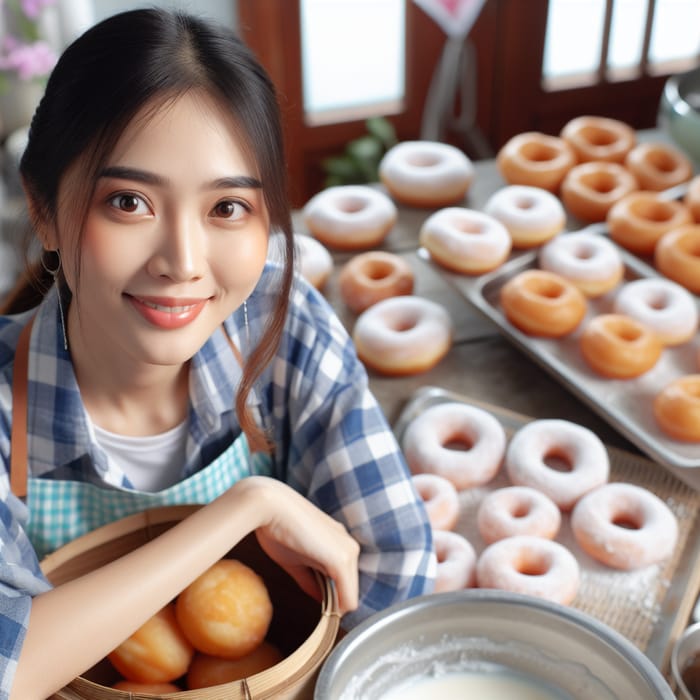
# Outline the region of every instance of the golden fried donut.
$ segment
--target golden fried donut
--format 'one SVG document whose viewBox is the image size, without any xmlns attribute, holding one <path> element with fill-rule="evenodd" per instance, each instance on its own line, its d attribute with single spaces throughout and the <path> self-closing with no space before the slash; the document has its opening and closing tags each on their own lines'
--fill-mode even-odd
<svg viewBox="0 0 700 700">
<path fill-rule="evenodd" d="M 449 480 L 458 491 L 487 483 L 496 475 L 501 466 L 506 445 L 506 435 L 502 424 L 490 413 L 484 409 L 459 402 L 448 401 L 428 407 L 409 423 L 402 439 L 402 446 L 407 463 L 413 473 L 433 473 Z M 451 449 L 457 445 L 464 449 Z"/>
<path fill-rule="evenodd" d="M 592 369 L 606 378 L 624 379 L 638 377 L 653 368 L 661 356 L 663 346 L 658 336 L 644 324 L 630 317 L 620 314 L 601 314 L 591 319 L 583 329 L 580 339 L 580 346 L 583 357 Z"/>
<path fill-rule="evenodd" d="M 518 184 L 539 187 L 552 192 L 557 192 L 566 174 L 577 162 L 575 153 L 569 144 L 561 138 L 537 132 L 524 132 L 509 139 L 499 150 L 497 156 L 497 166 L 501 175 L 508 184 Z"/>
<path fill-rule="evenodd" d="M 598 436 L 590 430 L 573 422 L 559 419 L 540 419 L 531 421 L 519 429 L 512 438 L 506 451 L 505 468 L 513 484 L 533 488 L 545 494 L 562 510 L 569 511 L 582 495 L 607 481 L 609 474 L 609 458 L 606 448 Z M 556 459 L 567 469 L 559 469 L 549 465 Z"/>
<path fill-rule="evenodd" d="M 414 285 L 414 273 L 408 262 L 399 255 L 382 251 L 370 251 L 354 256 L 344 265 L 339 273 L 338 282 L 339 293 L 346 305 L 355 313 L 359 313 L 378 301 L 391 297 L 412 294 Z"/>
<path fill-rule="evenodd" d="M 700 175 L 696 175 L 690 182 L 688 190 L 683 200 L 684 203 L 690 211 L 693 219 L 695 223 L 700 223 Z"/>
<path fill-rule="evenodd" d="M 675 515 L 659 497 L 642 487 L 628 483 L 615 482 L 604 485 L 584 496 L 575 507 L 571 516 L 571 528 L 577 542 L 584 551 L 597 560 L 611 567 L 622 570 L 632 570 L 660 562 L 669 557 L 674 551 L 678 535 L 678 525 Z"/>
<path fill-rule="evenodd" d="M 303 208 L 303 219 L 311 234 L 326 246 L 333 249 L 349 251 L 371 248 L 380 244 L 388 234 L 397 220 L 398 212 L 395 205 L 389 197 L 377 189 L 364 185 L 342 185 L 328 188 L 314 195 Z"/>
<path fill-rule="evenodd" d="M 549 337 L 560 337 L 573 331 L 580 323 L 585 315 L 587 306 L 585 297 L 575 285 L 561 276 L 545 270 L 530 269 L 516 274 L 501 287 L 500 300 L 504 314 L 512 324 L 529 335 Z"/>
<path fill-rule="evenodd" d="M 657 244 L 654 256 L 654 264 L 660 272 L 695 294 L 700 293 L 700 224 L 690 224 L 678 227 L 664 234 Z"/>
<path fill-rule="evenodd" d="M 449 315 L 442 305 L 414 295 L 387 298 L 372 305 L 358 316 L 352 335 L 359 358 L 369 367 L 380 373 L 391 376 L 398 376 L 422 373 L 435 366 L 448 352 L 452 343 L 453 324 Z"/>
<path fill-rule="evenodd" d="M 664 345 L 678 345 L 689 341 L 696 333 L 698 326 L 698 307 L 695 299 L 685 288 L 667 279 L 653 277 L 651 278 L 642 278 L 628 282 L 622 287 L 615 298 L 613 305 L 614 312 L 635 318 L 655 332 Z"/>
<path fill-rule="evenodd" d="M 468 540 L 458 533 L 443 530 L 433 532 L 433 540 L 437 561 L 437 568 L 434 592 L 436 593 L 459 590 L 473 586 L 475 582 L 477 556 L 474 548 Z"/>
<path fill-rule="evenodd" d="M 557 505 L 542 491 L 526 486 L 510 486 L 494 490 L 485 497 L 479 506 L 477 513 L 477 527 L 482 538 L 487 544 L 516 535 L 529 535 L 554 539 L 559 531 L 561 523 L 561 512 Z"/>
<path fill-rule="evenodd" d="M 690 213 L 686 206 L 678 201 L 661 199 L 657 193 L 646 191 L 636 191 L 625 196 L 611 207 L 606 220 L 611 238 L 621 246 L 634 253 L 641 255 L 652 255 L 659 239 L 667 232 L 677 227 L 693 222 Z"/>
<path fill-rule="evenodd" d="M 563 230 L 566 222 L 566 215 L 560 200 L 550 192 L 541 188 L 521 185 L 509 185 L 498 190 L 487 200 L 483 213 L 493 216 L 505 226 L 511 237 L 513 247 L 521 249 L 535 247 L 549 240 Z"/>
<path fill-rule="evenodd" d="M 627 154 L 636 145 L 636 134 L 633 128 L 625 123 L 615 119 L 598 116 L 583 115 L 570 120 L 563 128 L 560 135 L 574 150 L 579 162 L 587 162 L 591 161 L 623 163 Z"/>
<path fill-rule="evenodd" d="M 264 581 L 258 574 L 245 564 L 235 559 L 221 559 L 192 582 L 178 597 L 176 603 L 177 620 L 183 632 L 195 649 L 203 653 L 233 659 L 242 657 L 253 651 L 264 639 L 272 619 L 273 607 Z"/>
<path fill-rule="evenodd" d="M 333 267 L 333 261 L 328 249 L 318 240 L 309 235 L 295 233 L 294 237 L 297 255 L 296 260 L 298 264 L 299 273 L 315 288 L 321 290 L 331 274 Z"/>
<path fill-rule="evenodd" d="M 187 689 L 196 689 L 220 685 L 255 675 L 281 662 L 284 657 L 277 647 L 268 642 L 264 641 L 249 654 L 237 659 L 226 659 L 199 653 L 195 654 L 187 673 Z"/>
<path fill-rule="evenodd" d="M 128 638 L 108 654 L 108 659 L 118 672 L 127 680 L 142 683 L 165 683 L 175 680 L 185 673 L 194 654 L 193 646 L 180 629 L 175 614 L 175 607 L 172 603 L 165 606 L 148 620 Z"/>
<path fill-rule="evenodd" d="M 625 166 L 636 178 L 641 190 L 661 191 L 687 181 L 692 177 L 693 171 L 692 163 L 686 155 L 675 147 L 661 143 L 639 143 L 626 155 Z"/>
<path fill-rule="evenodd" d="M 380 162 L 378 169 L 379 178 L 393 198 L 410 206 L 436 208 L 457 204 L 463 200 L 474 178 L 474 168 L 472 162 L 463 151 L 449 144 L 430 141 L 406 141 L 397 144 L 387 151 Z"/>
<path fill-rule="evenodd" d="M 693 374 L 680 377 L 663 388 L 655 397 L 653 407 L 655 419 L 663 431 L 674 439 L 686 442 L 700 442 L 700 374 Z"/>
<path fill-rule="evenodd" d="M 581 231 L 557 236 L 542 247 L 538 257 L 540 268 L 559 275 L 570 281 L 587 297 L 594 298 L 606 293 L 616 287 L 622 280 L 624 273 L 624 265 L 618 248 L 605 237 L 585 231 Z"/>
<path fill-rule="evenodd" d="M 605 222 L 609 209 L 618 201 L 628 194 L 638 189 L 638 184 L 634 176 L 623 166 L 618 163 L 610 163 L 599 161 L 591 161 L 576 165 L 567 174 L 562 182 L 560 194 L 563 204 L 572 215 L 585 222 Z"/>
<path fill-rule="evenodd" d="M 580 573 L 578 562 L 568 549 L 557 542 L 543 538 L 525 535 L 518 535 L 494 542 L 485 549 L 477 561 L 477 582 L 479 587 L 503 590 L 537 597 L 565 605 L 571 603 L 575 597 L 579 587 Z"/>
<path fill-rule="evenodd" d="M 449 480 L 434 473 L 417 473 L 412 476 L 412 482 L 425 506 L 429 521 L 433 530 L 452 530 L 456 524 L 459 516 L 459 500 L 456 488 Z"/>
<path fill-rule="evenodd" d="M 505 226 L 492 216 L 475 210 L 459 207 L 449 207 L 437 211 L 425 220 L 419 232 L 419 241 L 437 263 L 450 270 L 463 274 L 478 275 L 495 269 L 506 260 L 511 250 L 511 238 Z"/>
</svg>

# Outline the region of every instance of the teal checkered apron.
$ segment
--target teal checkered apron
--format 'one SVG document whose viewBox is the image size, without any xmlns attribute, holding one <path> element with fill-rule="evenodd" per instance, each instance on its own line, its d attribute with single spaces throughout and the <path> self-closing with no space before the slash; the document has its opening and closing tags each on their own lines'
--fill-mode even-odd
<svg viewBox="0 0 700 700">
<path fill-rule="evenodd" d="M 40 559 L 68 542 L 101 526 L 132 514 L 156 507 L 189 504 L 205 504 L 215 499 L 239 480 L 251 475 L 269 475 L 273 472 L 271 455 L 261 452 L 251 453 L 245 436 L 241 435 L 215 460 L 185 480 L 159 492 L 148 492 L 67 480 L 27 477 L 26 452 L 26 410 L 27 360 L 31 322 L 24 330 L 16 351 L 13 384 L 13 413 L 11 467 L 11 486 L 15 495 L 25 496 L 29 514 L 27 533 Z"/>
</svg>

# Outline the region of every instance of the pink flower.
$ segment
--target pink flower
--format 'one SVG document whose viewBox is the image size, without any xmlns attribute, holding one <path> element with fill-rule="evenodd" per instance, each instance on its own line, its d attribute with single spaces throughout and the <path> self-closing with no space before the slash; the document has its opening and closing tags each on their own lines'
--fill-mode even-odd
<svg viewBox="0 0 700 700">
<path fill-rule="evenodd" d="M 55 4 L 55 0 L 21 0 L 22 11 L 28 18 L 34 20 L 38 18 L 43 8 L 51 6 Z"/>
<path fill-rule="evenodd" d="M 57 58 L 55 53 L 45 41 L 37 41 L 30 44 L 19 42 L 16 38 L 8 36 L 5 41 L 4 51 L 0 58 L 0 70 L 16 72 L 20 80 L 26 80 L 47 75 L 55 65 Z"/>
</svg>

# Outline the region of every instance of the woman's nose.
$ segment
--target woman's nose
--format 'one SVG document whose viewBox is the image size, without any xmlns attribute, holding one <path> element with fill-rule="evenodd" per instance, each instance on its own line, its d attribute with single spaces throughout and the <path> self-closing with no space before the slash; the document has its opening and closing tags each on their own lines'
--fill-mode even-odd
<svg viewBox="0 0 700 700">
<path fill-rule="evenodd" d="M 183 216 L 164 221 L 159 243 L 149 263 L 149 271 L 153 276 L 164 277 L 176 282 L 185 282 L 200 279 L 204 273 L 204 266 L 206 258 L 205 251 L 206 246 L 205 235 L 201 224 L 187 217 Z"/>
</svg>

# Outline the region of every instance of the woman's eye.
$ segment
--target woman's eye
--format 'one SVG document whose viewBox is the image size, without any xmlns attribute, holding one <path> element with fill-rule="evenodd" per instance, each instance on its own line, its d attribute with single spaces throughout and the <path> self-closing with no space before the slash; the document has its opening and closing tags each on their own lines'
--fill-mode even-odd
<svg viewBox="0 0 700 700">
<path fill-rule="evenodd" d="M 109 203 L 111 206 L 123 212 L 130 213 L 144 214 L 149 211 L 147 206 L 141 197 L 130 193 L 120 193 L 110 198 Z"/>
<path fill-rule="evenodd" d="M 245 206 L 240 202 L 233 200 L 225 200 L 216 204 L 213 210 L 213 214 L 217 217 L 232 220 L 240 219 L 247 211 Z"/>
</svg>

